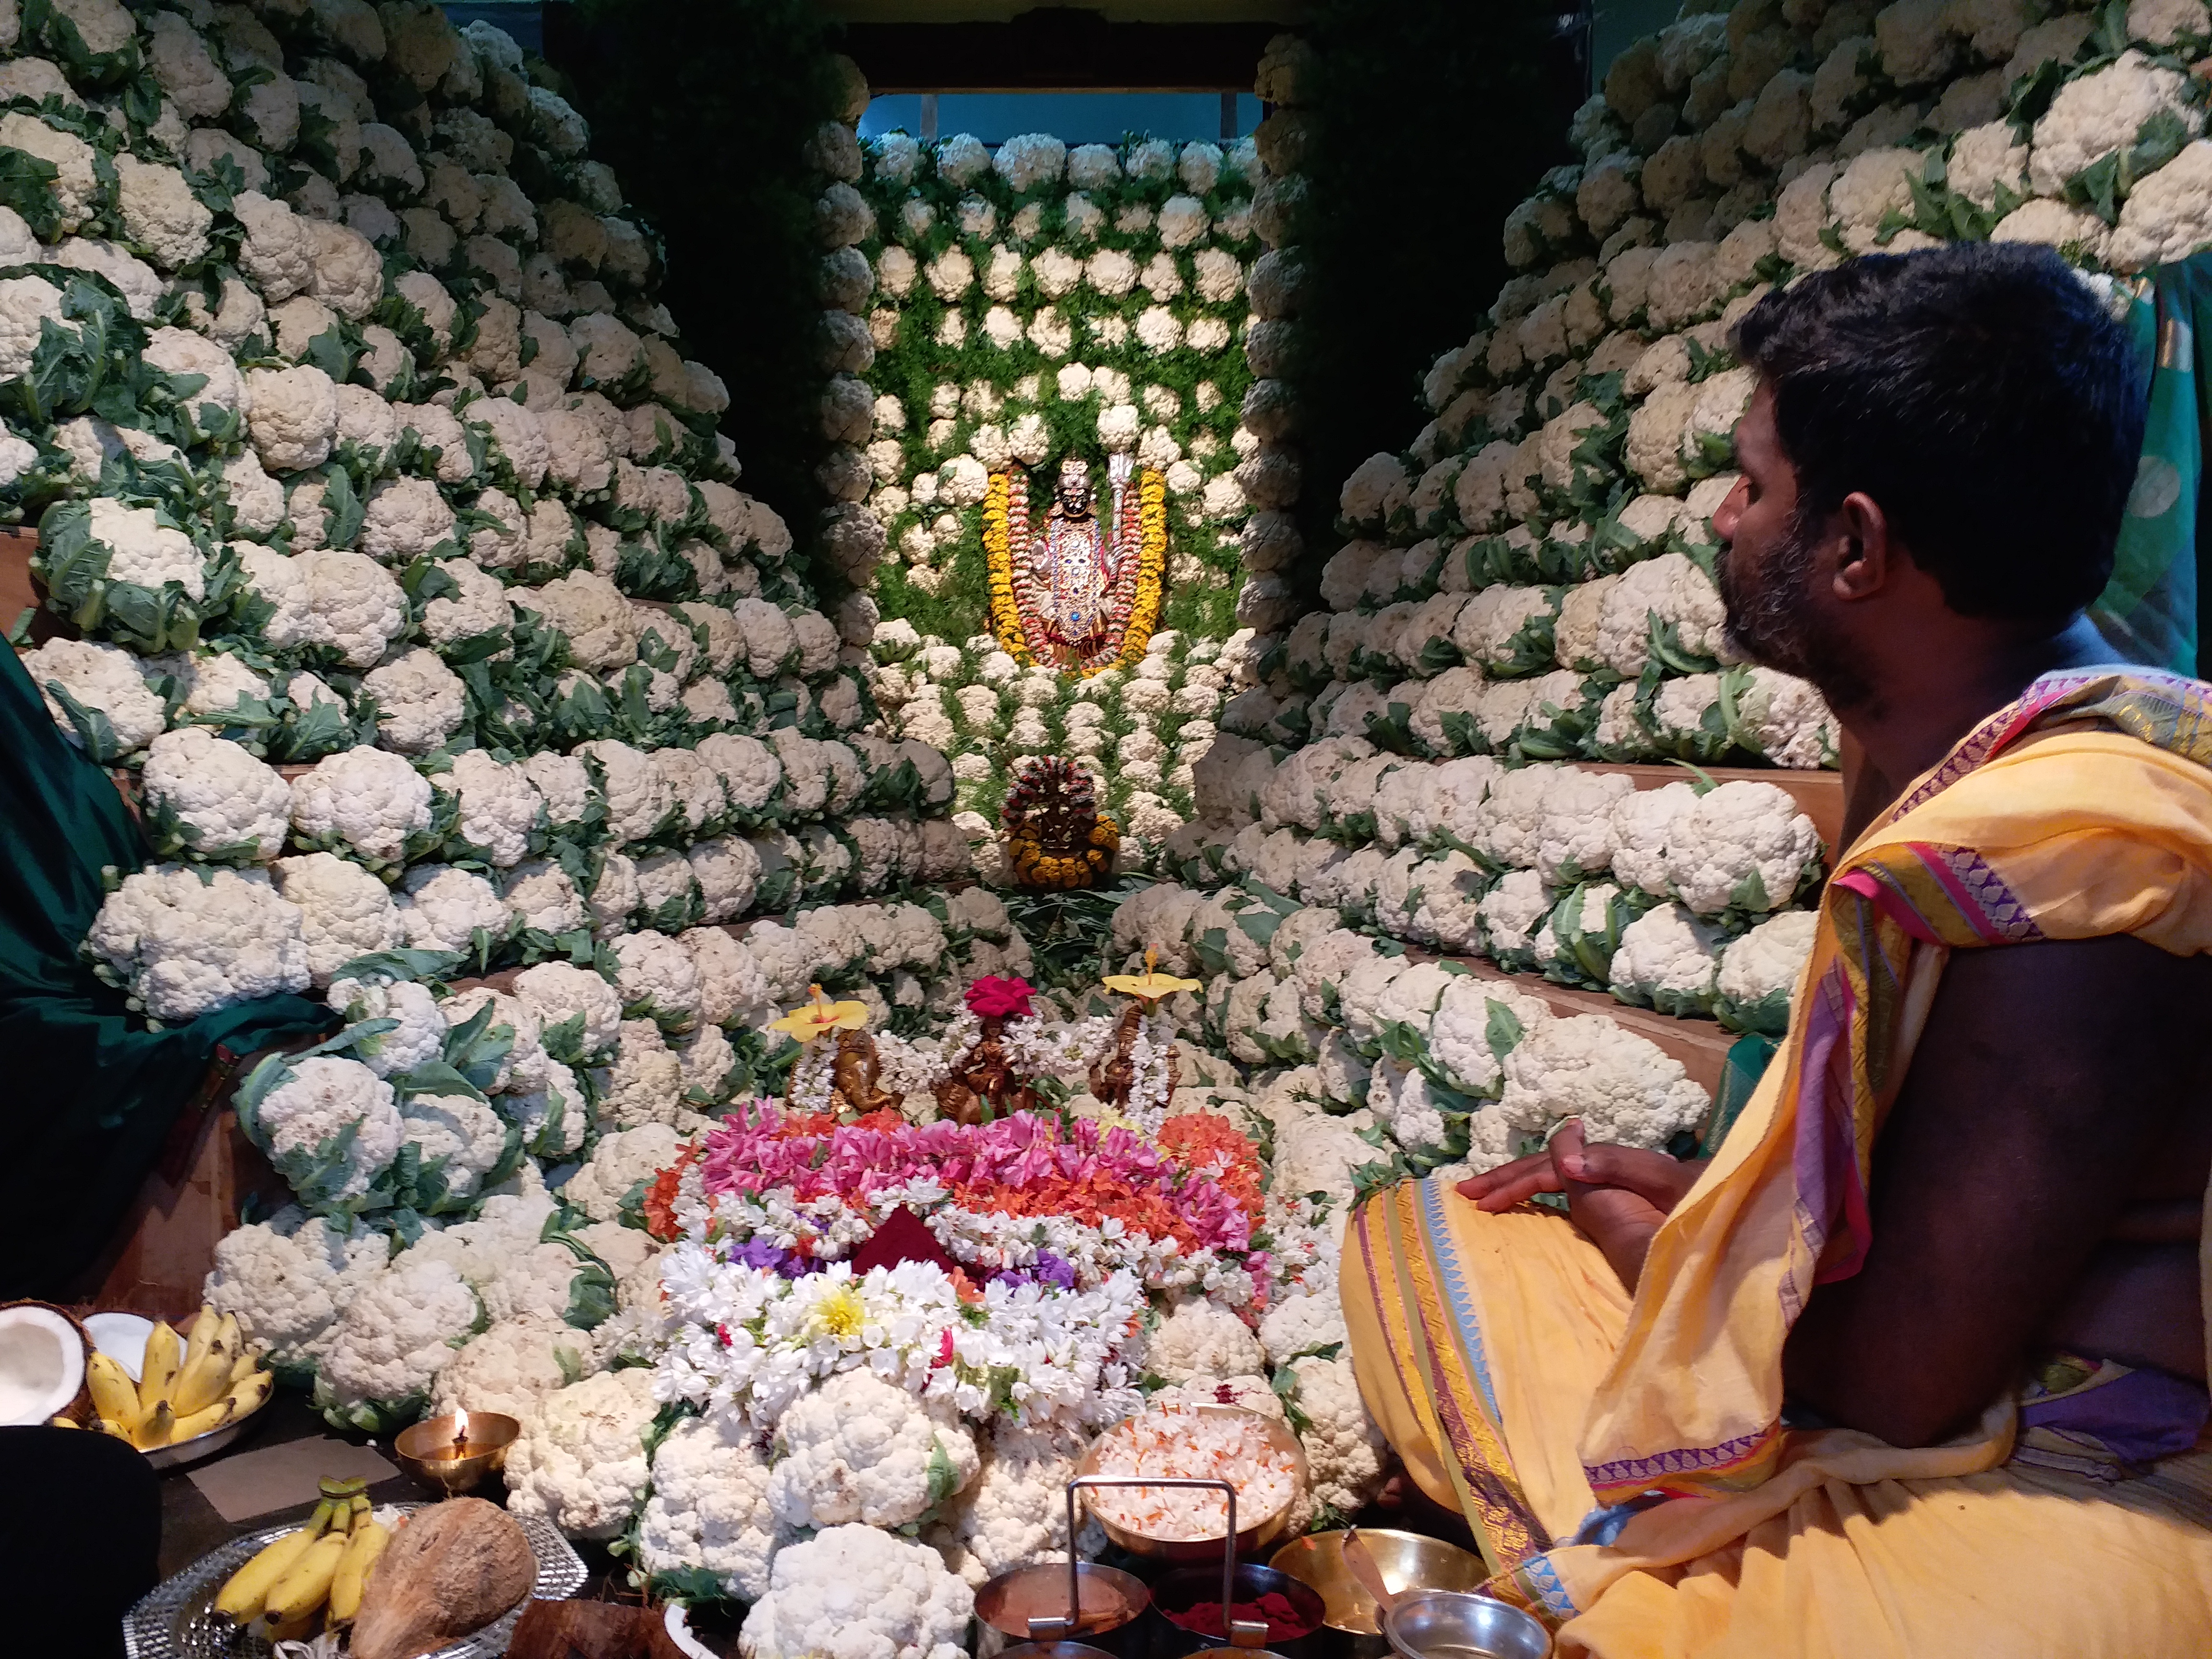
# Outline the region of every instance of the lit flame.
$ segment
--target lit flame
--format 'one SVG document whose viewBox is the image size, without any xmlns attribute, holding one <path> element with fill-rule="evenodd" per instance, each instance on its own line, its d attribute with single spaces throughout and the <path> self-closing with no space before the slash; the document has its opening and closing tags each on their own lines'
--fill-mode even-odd
<svg viewBox="0 0 2212 1659">
<path fill-rule="evenodd" d="M 465 1409 L 457 1413 L 456 1417 L 453 1444 L 458 1455 L 465 1445 L 468 1424 L 468 1414 Z"/>
</svg>

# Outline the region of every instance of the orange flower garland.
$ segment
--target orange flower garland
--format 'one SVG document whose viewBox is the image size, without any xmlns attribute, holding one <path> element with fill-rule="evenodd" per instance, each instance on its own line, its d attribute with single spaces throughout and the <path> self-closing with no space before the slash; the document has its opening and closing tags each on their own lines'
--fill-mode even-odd
<svg viewBox="0 0 2212 1659">
<path fill-rule="evenodd" d="M 1001 647 L 1025 667 L 1034 662 L 1025 639 L 1012 580 L 1012 550 L 1017 540 L 1027 541 L 1026 479 L 1021 480 L 1018 490 L 1014 475 L 1001 471 L 990 474 L 982 508 L 982 544 L 986 552 L 991 628 Z"/>
</svg>

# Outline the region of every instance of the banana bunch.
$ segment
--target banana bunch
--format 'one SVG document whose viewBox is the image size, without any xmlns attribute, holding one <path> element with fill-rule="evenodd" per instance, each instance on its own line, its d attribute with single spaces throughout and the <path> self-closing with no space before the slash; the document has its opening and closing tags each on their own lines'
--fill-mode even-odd
<svg viewBox="0 0 2212 1659">
<path fill-rule="evenodd" d="M 269 1641 L 299 1639 L 310 1632 L 318 1613 L 325 1611 L 331 1626 L 349 1622 L 357 1614 L 368 1576 L 389 1540 L 390 1530 L 373 1519 L 363 1480 L 320 1481 L 321 1499 L 307 1525 L 270 1542 L 227 1580 L 217 1594 L 214 1609 L 240 1625 L 262 1620 Z"/>
<path fill-rule="evenodd" d="M 246 1345 L 234 1316 L 204 1305 L 188 1340 L 166 1322 L 155 1321 L 147 1340 L 140 1377 L 136 1382 L 112 1355 L 94 1352 L 87 1378 L 101 1430 L 145 1450 L 192 1439 L 252 1412 L 267 1398 L 275 1380 Z"/>
</svg>

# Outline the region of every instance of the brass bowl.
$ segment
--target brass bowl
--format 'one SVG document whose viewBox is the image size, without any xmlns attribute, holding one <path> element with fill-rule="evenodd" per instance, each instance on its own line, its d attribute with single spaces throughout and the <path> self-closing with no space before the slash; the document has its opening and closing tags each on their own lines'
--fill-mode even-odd
<svg viewBox="0 0 2212 1659">
<path fill-rule="evenodd" d="M 490 1412 L 473 1412 L 422 1420 L 402 1431 L 392 1443 L 399 1462 L 416 1478 L 452 1497 L 469 1492 L 503 1466 L 507 1451 L 520 1432 L 520 1423 L 513 1416 Z M 456 1432 L 465 1419 L 465 1438 L 456 1446 Z"/>
<path fill-rule="evenodd" d="M 1271 1446 L 1291 1460 L 1294 1472 L 1293 1491 L 1282 1504 L 1268 1513 L 1254 1516 L 1239 1503 L 1235 1552 L 1248 1556 L 1265 1548 L 1283 1534 L 1298 1497 L 1309 1486 L 1310 1473 L 1303 1446 L 1288 1424 L 1240 1407 L 1214 1405 L 1183 1407 L 1199 1413 L 1250 1419 L 1259 1424 Z M 1178 1563 L 1220 1563 L 1223 1551 L 1222 1538 L 1182 1540 L 1158 1539 L 1120 1527 L 1099 1511 L 1095 1494 L 1086 1492 L 1083 1502 L 1115 1546 L 1136 1556 Z M 1079 1476 L 1111 1476 L 1113 1472 L 1103 1465 L 1111 1443 L 1130 1419 L 1100 1435 L 1083 1456 L 1077 1471 Z"/>
<path fill-rule="evenodd" d="M 1270 1559 L 1268 1565 L 1316 1589 L 1323 1599 L 1328 1626 L 1363 1636 L 1381 1636 L 1380 1609 L 1354 1577 L 1343 1555 L 1343 1530 L 1310 1534 L 1285 1545 Z M 1392 1595 L 1437 1590 L 1473 1592 L 1488 1575 L 1480 1558 L 1446 1541 L 1413 1533 L 1362 1527 L 1358 1530 Z"/>
</svg>

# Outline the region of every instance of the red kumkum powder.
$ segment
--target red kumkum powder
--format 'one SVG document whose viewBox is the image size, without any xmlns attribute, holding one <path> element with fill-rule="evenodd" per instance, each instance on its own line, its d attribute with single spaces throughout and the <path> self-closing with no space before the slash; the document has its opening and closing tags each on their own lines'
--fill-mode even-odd
<svg viewBox="0 0 2212 1659">
<path fill-rule="evenodd" d="M 1230 1616 L 1235 1621 L 1267 1623 L 1268 1641 L 1296 1639 L 1311 1634 L 1316 1626 L 1304 1621 L 1291 1601 L 1282 1594 L 1268 1592 L 1252 1603 L 1231 1603 Z M 1162 1609 L 1166 1618 L 1179 1627 L 1205 1636 L 1225 1638 L 1230 1633 L 1223 1623 L 1221 1601 L 1211 1598 L 1186 1609 Z"/>
</svg>

